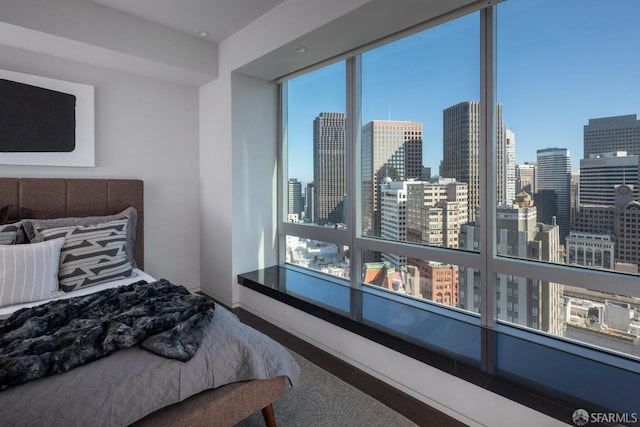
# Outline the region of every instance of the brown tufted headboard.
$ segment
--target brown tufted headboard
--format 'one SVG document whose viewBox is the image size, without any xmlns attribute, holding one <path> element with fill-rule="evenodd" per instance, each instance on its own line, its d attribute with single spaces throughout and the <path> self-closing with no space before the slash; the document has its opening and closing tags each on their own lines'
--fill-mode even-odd
<svg viewBox="0 0 640 427">
<path fill-rule="evenodd" d="M 10 205 L 9 220 L 19 220 L 21 208 L 25 208 L 59 217 L 73 217 L 106 215 L 113 214 L 115 210 L 129 206 L 135 207 L 137 214 L 136 240 L 134 256 L 139 269 L 144 269 L 144 214 L 143 181 L 130 179 L 76 179 L 54 178 L 0 178 L 0 207 Z"/>
</svg>

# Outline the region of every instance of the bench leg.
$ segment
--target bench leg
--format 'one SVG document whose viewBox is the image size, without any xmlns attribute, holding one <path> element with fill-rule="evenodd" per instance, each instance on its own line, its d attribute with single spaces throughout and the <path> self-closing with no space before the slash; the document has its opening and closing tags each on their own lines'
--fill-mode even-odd
<svg viewBox="0 0 640 427">
<path fill-rule="evenodd" d="M 272 404 L 270 404 L 265 407 L 262 410 L 263 417 L 265 421 L 266 426 L 269 427 L 276 427 L 276 423 L 274 411 Z"/>
</svg>

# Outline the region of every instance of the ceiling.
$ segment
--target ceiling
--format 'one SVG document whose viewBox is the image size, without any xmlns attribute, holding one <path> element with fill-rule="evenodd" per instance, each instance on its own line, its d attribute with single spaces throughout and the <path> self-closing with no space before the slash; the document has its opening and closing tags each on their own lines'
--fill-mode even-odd
<svg viewBox="0 0 640 427">
<path fill-rule="evenodd" d="M 225 39 L 280 4 L 284 0 L 87 0 L 151 21 L 188 34 L 195 35 L 199 32 L 204 31 L 208 33 L 207 40 L 218 43 Z"/>
<path fill-rule="evenodd" d="M 268 81 L 314 66 L 328 59 L 342 59 L 370 47 L 369 43 L 381 40 L 427 21 L 440 22 L 476 9 L 478 4 L 492 3 L 496 0 L 356 0 L 329 2 L 314 0 L 147 0 L 1 0 L 0 5 L 0 44 L 87 63 L 199 86 L 219 77 L 218 44 L 224 41 L 230 46 L 226 66 L 237 72 Z M 205 39 L 197 36 L 201 30 L 210 34 Z M 291 25 L 285 32 L 282 25 Z M 38 2 L 39 8 L 32 8 Z"/>
</svg>

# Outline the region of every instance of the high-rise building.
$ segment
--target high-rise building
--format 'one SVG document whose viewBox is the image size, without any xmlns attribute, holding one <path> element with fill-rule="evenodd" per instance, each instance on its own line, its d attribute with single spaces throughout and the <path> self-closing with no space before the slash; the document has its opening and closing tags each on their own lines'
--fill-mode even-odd
<svg viewBox="0 0 640 427">
<path fill-rule="evenodd" d="M 577 216 L 572 228 L 572 231 L 583 233 L 593 233 L 600 234 L 613 233 L 614 227 L 614 219 L 616 216 L 615 206 L 611 205 L 581 205 Z"/>
<path fill-rule="evenodd" d="M 380 186 L 383 179 L 388 178 L 394 181 L 402 181 L 410 179 L 420 180 L 423 171 L 422 160 L 422 135 L 423 129 L 422 122 L 375 120 L 364 125 L 362 133 L 362 200 L 363 234 L 380 238 L 381 228 L 380 195 Z"/>
<path fill-rule="evenodd" d="M 580 170 L 571 170 L 570 187 L 570 202 L 571 216 L 570 223 L 573 224 L 577 216 L 579 209 L 580 178 Z"/>
<path fill-rule="evenodd" d="M 563 286 L 557 283 L 543 281 L 526 277 L 499 273 L 497 279 L 497 310 L 498 318 L 561 336 L 563 330 L 562 301 Z M 561 262 L 559 246 L 559 226 L 543 224 L 537 221 L 536 206 L 522 206 L 497 206 L 497 254 L 506 256 L 557 263 Z M 460 267 L 459 281 L 460 306 L 468 310 L 480 311 L 480 293 L 478 272 L 473 269 Z M 461 226 L 460 243 L 462 248 L 473 249 L 478 247 L 480 230 L 476 223 L 469 223 Z"/>
<path fill-rule="evenodd" d="M 420 179 L 424 181 L 426 181 L 430 180 L 432 176 L 431 167 L 423 167 L 422 174 Z"/>
<path fill-rule="evenodd" d="M 467 211 L 468 187 L 466 183 L 459 183 L 454 178 L 433 178 L 430 182 L 411 182 L 407 183 L 406 208 L 406 235 L 408 241 L 443 247 L 458 248 L 458 238 L 461 225 L 468 221 Z"/>
<path fill-rule="evenodd" d="M 537 218 L 539 222 L 555 225 L 557 224 L 557 193 L 553 190 L 540 190 L 534 194 L 532 198 L 537 210 Z"/>
<path fill-rule="evenodd" d="M 633 199 L 633 187 L 629 185 L 620 185 L 615 188 L 615 200 L 614 233 L 616 237 L 616 263 L 630 265 L 634 267 L 630 272 L 637 274 L 640 263 L 640 202 Z"/>
<path fill-rule="evenodd" d="M 516 194 L 524 191 L 528 194 L 532 195 L 537 192 L 537 164 L 534 162 L 526 162 L 523 164 L 516 165 L 516 183 L 515 190 Z"/>
<path fill-rule="evenodd" d="M 289 178 L 288 181 L 288 216 L 289 220 L 293 220 L 298 221 L 302 219 L 302 186 L 300 182 L 295 178 Z"/>
<path fill-rule="evenodd" d="M 381 210 L 381 237 L 386 240 L 395 241 L 406 241 L 406 207 L 407 187 L 408 181 L 391 182 L 391 178 L 383 178 L 380 188 Z M 392 253 L 383 253 L 381 256 L 382 261 L 388 262 L 394 269 L 399 270 L 406 266 L 406 256 Z"/>
<path fill-rule="evenodd" d="M 443 111 L 443 159 L 440 173 L 443 177 L 454 178 L 459 182 L 468 184 L 469 197 L 468 204 L 468 220 L 475 220 L 476 212 L 480 205 L 480 160 L 479 156 L 480 138 L 480 104 L 476 101 L 468 101 L 460 103 L 448 108 Z M 505 127 L 502 121 L 502 105 L 497 103 L 496 114 L 496 180 L 497 184 L 496 199 L 499 203 L 505 200 L 506 155 L 505 148 Z"/>
<path fill-rule="evenodd" d="M 615 186 L 614 193 L 614 205 L 581 205 L 579 213 L 574 228 L 574 232 L 604 234 L 612 235 L 615 242 L 615 263 L 613 268 L 618 271 L 637 274 L 640 267 L 640 202 L 633 197 L 634 191 L 633 186 L 626 184 Z M 578 258 L 576 254 L 576 264 Z"/>
<path fill-rule="evenodd" d="M 313 182 L 308 183 L 305 189 L 305 202 L 304 206 L 305 212 L 305 222 L 317 223 L 317 219 L 315 216 L 315 187 Z"/>
<path fill-rule="evenodd" d="M 584 125 L 584 157 L 588 159 L 591 154 L 599 154 L 608 152 L 625 151 L 630 155 L 635 155 L 640 156 L 640 120 L 637 120 L 637 115 L 627 115 L 590 119 L 588 125 Z"/>
<path fill-rule="evenodd" d="M 571 173 L 570 154 L 568 149 L 562 148 L 537 149 L 537 171 L 538 191 L 546 190 L 550 190 L 554 191 L 556 197 L 555 216 L 560 232 L 560 242 L 563 243 L 570 230 L 571 218 Z"/>
<path fill-rule="evenodd" d="M 516 147 L 515 134 L 511 129 L 505 128 L 505 137 L 504 141 L 505 147 L 505 167 L 504 165 L 505 173 L 504 175 L 505 179 L 504 185 L 505 191 L 505 201 L 507 205 L 513 203 L 516 193 L 516 163 L 515 159 Z"/>
<path fill-rule="evenodd" d="M 314 184 L 315 188 L 314 201 L 314 222 L 323 225 L 329 223 L 337 224 L 343 222 L 343 201 L 346 190 L 345 172 L 346 162 L 346 118 L 345 113 L 329 112 L 324 112 L 314 119 L 313 147 L 314 169 Z"/>
<path fill-rule="evenodd" d="M 614 191 L 615 187 L 621 184 L 628 184 L 633 186 L 634 190 L 634 199 L 638 199 L 638 191 L 640 188 L 638 181 L 638 155 L 629 155 L 624 151 L 596 154 L 592 154 L 587 158 L 580 160 L 580 184 L 579 203 L 593 205 L 614 205 L 615 193 Z"/>
<path fill-rule="evenodd" d="M 399 182 L 392 182 L 390 178 L 384 178 L 380 189 L 381 199 L 381 237 L 386 240 L 397 241 L 408 241 L 436 246 L 457 248 L 459 231 L 461 225 L 467 221 L 466 205 L 467 201 L 467 185 L 463 183 L 458 183 L 453 179 L 446 179 L 435 177 L 428 182 L 411 180 Z M 407 265 L 407 260 L 405 256 L 383 253 L 381 259 L 397 269 L 401 269 Z"/>
</svg>

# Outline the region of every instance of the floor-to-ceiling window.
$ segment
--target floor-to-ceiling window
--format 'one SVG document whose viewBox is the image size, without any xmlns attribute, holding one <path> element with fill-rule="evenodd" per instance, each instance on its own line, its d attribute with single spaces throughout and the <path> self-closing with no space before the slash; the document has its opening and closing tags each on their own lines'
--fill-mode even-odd
<svg viewBox="0 0 640 427">
<path fill-rule="evenodd" d="M 347 187 L 346 180 L 349 167 L 347 162 L 346 61 L 340 61 L 288 81 L 283 87 L 283 133 L 285 142 L 287 191 L 284 199 L 287 205 L 283 213 L 283 221 L 308 228 L 308 234 L 300 233 L 285 236 L 285 262 L 341 278 L 349 279 L 348 246 L 346 239 Z"/>
<path fill-rule="evenodd" d="M 481 366 L 484 371 L 571 395 L 609 409 L 632 411 L 623 390 L 637 382 L 640 369 L 640 248 L 638 244 L 638 158 L 640 154 L 639 88 L 640 58 L 635 52 L 640 30 L 634 21 L 640 11 L 640 2 L 621 0 L 606 3 L 588 0 L 511 0 L 460 16 L 443 17 L 386 41 L 379 41 L 332 62 L 281 79 L 282 145 L 281 262 L 365 293 L 338 292 L 320 302 L 369 325 Z M 603 372 L 615 381 L 614 386 L 589 388 Z"/>
</svg>

